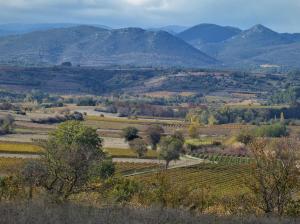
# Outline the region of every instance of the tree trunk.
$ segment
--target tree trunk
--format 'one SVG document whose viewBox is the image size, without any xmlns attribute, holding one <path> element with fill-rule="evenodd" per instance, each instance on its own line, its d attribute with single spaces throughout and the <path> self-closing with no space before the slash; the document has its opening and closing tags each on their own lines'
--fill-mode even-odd
<svg viewBox="0 0 300 224">
<path fill-rule="evenodd" d="M 169 166 L 170 161 L 166 161 L 165 168 L 167 170 Z"/>
</svg>

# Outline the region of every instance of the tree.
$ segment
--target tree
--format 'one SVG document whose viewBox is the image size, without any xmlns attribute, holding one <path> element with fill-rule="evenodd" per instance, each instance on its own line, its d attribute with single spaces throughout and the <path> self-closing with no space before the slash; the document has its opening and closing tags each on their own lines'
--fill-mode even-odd
<svg viewBox="0 0 300 224">
<path fill-rule="evenodd" d="M 144 140 L 140 138 L 137 138 L 129 142 L 130 148 L 136 153 L 138 158 L 140 158 L 144 156 L 147 152 L 147 145 Z"/>
<path fill-rule="evenodd" d="M 85 190 L 90 180 L 94 178 L 93 176 L 95 167 L 102 162 L 106 155 L 102 151 L 102 139 L 97 134 L 96 130 L 89 127 L 85 127 L 79 121 L 69 121 L 62 124 L 53 132 L 49 134 L 48 140 L 39 142 L 45 151 L 40 161 L 41 165 L 45 170 L 41 175 L 43 181 L 40 184 L 47 192 L 57 200 L 66 200 L 73 194 L 79 193 Z"/>
<path fill-rule="evenodd" d="M 252 170 L 251 177 L 247 184 L 250 190 L 252 191 L 256 198 L 258 203 L 258 207 L 266 213 L 272 213 L 276 212 L 280 215 L 283 215 L 284 211 L 292 197 L 292 195 L 299 185 L 299 171 L 297 167 L 297 159 L 296 154 L 299 150 L 299 144 L 287 138 L 284 138 L 277 141 L 271 141 L 264 139 L 257 140 L 252 143 L 250 148 L 254 159 L 254 166 Z"/>
<path fill-rule="evenodd" d="M 161 126 L 157 125 L 152 125 L 148 127 L 146 131 L 147 137 L 147 139 L 150 144 L 152 149 L 155 150 L 157 149 L 157 145 L 160 141 L 161 137 L 164 132 L 164 130 Z"/>
<path fill-rule="evenodd" d="M 183 144 L 182 140 L 173 136 L 169 136 L 162 138 L 162 139 L 160 143 L 159 156 L 159 158 L 165 160 L 166 162 L 166 169 L 168 168 L 169 164 L 172 160 L 178 160 L 183 149 Z"/>
<path fill-rule="evenodd" d="M 277 123 L 275 123 L 275 124 L 263 126 L 259 127 L 254 130 L 256 136 L 259 137 L 283 137 L 288 135 L 288 131 L 285 124 Z"/>
<path fill-rule="evenodd" d="M 280 117 L 280 122 L 281 124 L 285 124 L 285 119 L 284 114 L 285 113 L 281 112 Z"/>
<path fill-rule="evenodd" d="M 21 179 L 24 186 L 29 188 L 28 194 L 28 198 L 31 199 L 33 195 L 33 189 L 36 187 L 41 186 L 47 176 L 47 170 L 43 163 L 40 163 L 42 162 L 36 160 L 32 160 L 27 162 L 24 167 L 21 171 Z"/>
<path fill-rule="evenodd" d="M 13 116 L 9 114 L 7 115 L 6 115 L 2 117 L 0 117 L 0 134 L 7 134 L 12 132 L 14 128 L 15 120 Z"/>
<path fill-rule="evenodd" d="M 189 127 L 188 132 L 189 132 L 189 136 L 192 138 L 197 138 L 199 135 L 198 128 L 199 126 L 195 124 L 191 124 Z"/>
<path fill-rule="evenodd" d="M 123 130 L 123 137 L 124 137 L 126 142 L 132 141 L 133 140 L 139 137 L 138 135 L 138 131 L 139 132 L 137 128 L 133 127 L 128 127 L 124 129 Z"/>
<path fill-rule="evenodd" d="M 210 115 L 209 119 L 208 120 L 208 124 L 211 125 L 216 125 L 218 122 L 214 115 Z"/>
<path fill-rule="evenodd" d="M 248 130 L 242 130 L 236 137 L 236 139 L 237 141 L 242 143 L 246 145 L 250 144 L 254 139 L 254 137 L 252 133 Z"/>
</svg>

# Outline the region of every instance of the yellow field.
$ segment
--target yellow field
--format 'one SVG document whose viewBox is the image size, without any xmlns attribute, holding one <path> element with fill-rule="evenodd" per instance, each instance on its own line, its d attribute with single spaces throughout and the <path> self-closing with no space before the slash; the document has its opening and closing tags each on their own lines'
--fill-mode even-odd
<svg viewBox="0 0 300 224">
<path fill-rule="evenodd" d="M 127 149 L 113 148 L 107 148 L 103 150 L 113 157 L 126 158 L 136 158 L 137 156 L 131 149 Z M 146 154 L 145 158 L 157 158 L 157 152 L 153 150 L 148 150 L 147 154 Z"/>
<path fill-rule="evenodd" d="M 40 153 L 42 152 L 42 148 L 36 145 L 29 144 L 25 143 L 7 142 L 0 142 L 0 152 L 15 153 Z"/>
</svg>

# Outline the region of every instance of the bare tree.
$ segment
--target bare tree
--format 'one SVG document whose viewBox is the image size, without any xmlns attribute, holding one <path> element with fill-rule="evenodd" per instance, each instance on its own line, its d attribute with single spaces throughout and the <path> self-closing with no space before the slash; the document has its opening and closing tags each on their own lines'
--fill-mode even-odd
<svg viewBox="0 0 300 224">
<path fill-rule="evenodd" d="M 254 161 L 254 165 L 251 177 L 248 182 L 248 185 L 250 189 L 254 194 L 257 200 L 259 208 L 263 210 L 266 213 L 272 213 L 276 212 L 280 215 L 283 215 L 284 211 L 299 183 L 299 171 L 297 167 L 297 157 L 296 153 L 299 152 L 299 146 L 297 142 L 287 138 L 281 138 L 283 139 L 272 140 L 260 139 L 252 142 L 250 147 Z"/>
</svg>

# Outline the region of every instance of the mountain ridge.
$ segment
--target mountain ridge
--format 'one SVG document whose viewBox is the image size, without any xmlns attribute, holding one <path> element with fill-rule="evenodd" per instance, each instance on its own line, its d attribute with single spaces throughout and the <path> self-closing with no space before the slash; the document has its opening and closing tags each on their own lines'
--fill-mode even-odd
<svg viewBox="0 0 300 224">
<path fill-rule="evenodd" d="M 109 30 L 90 26 L 85 26 L 84 25 L 68 28 L 61 28 L 44 31 L 37 31 L 22 35 L 3 37 L 0 38 L 0 59 L 1 63 L 14 60 L 23 63 L 31 63 L 36 64 L 40 63 L 59 64 L 65 61 L 69 61 L 74 64 L 92 66 L 90 65 L 98 66 L 111 64 L 128 65 L 126 64 L 138 65 L 161 66 L 165 65 L 172 66 L 205 66 L 217 63 L 217 60 L 210 57 L 178 38 L 164 31 L 149 31 L 139 28 L 126 28 Z"/>
</svg>

